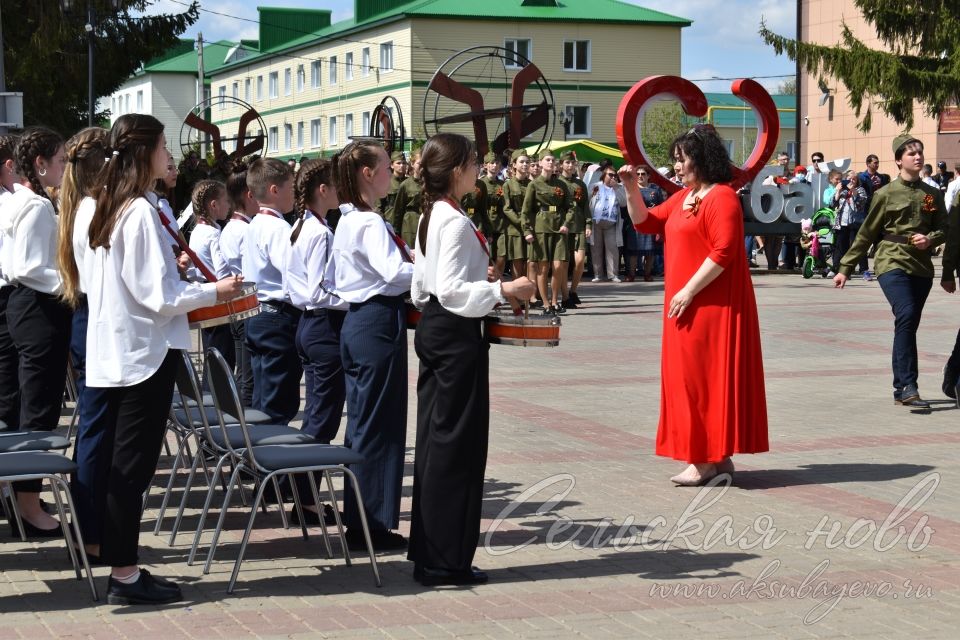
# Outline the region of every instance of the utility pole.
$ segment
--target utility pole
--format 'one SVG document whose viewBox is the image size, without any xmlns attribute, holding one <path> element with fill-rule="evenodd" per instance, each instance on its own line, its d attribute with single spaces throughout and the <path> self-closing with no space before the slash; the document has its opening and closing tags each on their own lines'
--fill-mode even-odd
<svg viewBox="0 0 960 640">
<path fill-rule="evenodd" d="M 88 126 L 94 126 L 95 113 L 96 109 L 94 83 L 94 10 L 92 0 L 88 0 L 87 7 L 87 22 L 84 27 L 87 34 L 88 44 Z"/>
<path fill-rule="evenodd" d="M 202 32 L 197 35 L 198 78 L 197 87 L 197 98 L 196 103 L 199 105 L 205 98 L 205 75 L 203 53 L 204 42 Z"/>
<path fill-rule="evenodd" d="M 4 123 L 6 123 L 6 99 L 2 94 L 6 92 L 5 77 L 5 70 L 4 61 L 5 53 L 3 35 L 2 6 L 2 1 L 0 1 L 0 135 L 8 133 L 8 130 Z"/>
</svg>

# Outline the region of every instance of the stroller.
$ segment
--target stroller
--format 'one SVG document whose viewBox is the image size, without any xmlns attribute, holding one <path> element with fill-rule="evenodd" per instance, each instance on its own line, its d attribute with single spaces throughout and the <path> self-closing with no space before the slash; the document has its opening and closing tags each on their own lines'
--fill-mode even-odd
<svg viewBox="0 0 960 640">
<path fill-rule="evenodd" d="M 831 208 L 821 208 L 809 219 L 801 220 L 801 227 L 802 233 L 801 246 L 809 252 L 803 262 L 802 274 L 805 279 L 811 278 L 815 273 L 819 273 L 823 278 L 827 278 L 831 270 L 831 263 L 834 249 L 836 214 Z"/>
</svg>

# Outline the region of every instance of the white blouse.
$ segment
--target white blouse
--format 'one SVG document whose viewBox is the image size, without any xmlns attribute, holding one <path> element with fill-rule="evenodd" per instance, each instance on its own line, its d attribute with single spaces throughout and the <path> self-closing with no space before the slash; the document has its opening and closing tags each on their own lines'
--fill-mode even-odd
<svg viewBox="0 0 960 640">
<path fill-rule="evenodd" d="M 62 288 L 57 262 L 58 218 L 50 200 L 25 188 L 16 191 L 4 201 L 0 214 L 0 229 L 5 235 L 3 272 L 10 281 L 46 294 L 58 294 Z"/>
<path fill-rule="evenodd" d="M 220 240 L 220 249 L 232 272 L 238 274 L 242 273 L 242 249 L 247 227 L 251 219 L 238 212 L 234 212 L 231 216 L 230 220 L 221 231 Z"/>
<path fill-rule="evenodd" d="M 189 241 L 189 246 L 208 269 L 219 279 L 234 275 L 221 251 L 220 244 L 221 231 L 219 225 L 203 223 L 198 222 L 194 228 Z"/>
<path fill-rule="evenodd" d="M 506 302 L 500 292 L 502 283 L 486 281 L 490 255 L 485 251 L 475 226 L 462 212 L 444 201 L 438 201 L 433 206 L 426 239 L 426 255 L 421 245 L 419 233 L 416 242 L 416 258 L 411 293 L 415 306 L 422 309 L 431 295 L 435 296 L 444 308 L 457 315 L 474 318 L 486 316 L 498 303 Z"/>
<path fill-rule="evenodd" d="M 91 270 L 94 253 L 90 247 L 89 234 L 89 228 L 94 216 L 96 208 L 96 201 L 91 197 L 84 197 L 78 207 L 74 219 L 74 224 L 72 236 L 72 242 L 74 253 L 74 260 L 78 268 L 79 280 L 79 290 L 86 295 L 90 287 L 86 279 Z"/>
<path fill-rule="evenodd" d="M 158 370 L 169 349 L 186 349 L 192 347 L 186 312 L 215 304 L 217 296 L 215 283 L 192 283 L 181 280 L 166 232 L 161 226 L 157 210 L 145 198 L 137 198 L 123 209 L 110 238 L 110 249 L 97 247 L 83 277 L 88 285 L 89 322 L 88 326 L 86 384 L 93 388 L 128 387 L 146 380 Z"/>
<path fill-rule="evenodd" d="M 377 295 L 398 296 L 410 290 L 413 273 L 413 264 L 404 259 L 398 246 L 391 236 L 392 229 L 377 212 L 357 210 L 350 205 L 339 205 L 343 216 L 339 221 L 333 244 L 336 288 L 337 295 L 349 303 L 361 303 Z"/>
<path fill-rule="evenodd" d="M 331 249 L 334 239 L 334 232 L 309 210 L 304 213 L 303 223 L 296 241 L 291 245 L 284 274 L 284 288 L 292 304 L 302 309 L 314 309 L 321 308 L 346 310 L 350 305 L 334 294 L 335 287 L 334 283 L 335 275 Z"/>
</svg>

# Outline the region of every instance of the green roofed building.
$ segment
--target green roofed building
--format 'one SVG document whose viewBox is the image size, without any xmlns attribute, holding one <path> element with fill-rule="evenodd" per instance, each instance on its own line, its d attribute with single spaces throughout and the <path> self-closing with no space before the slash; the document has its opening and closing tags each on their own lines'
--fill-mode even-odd
<svg viewBox="0 0 960 640">
<path fill-rule="evenodd" d="M 227 63 L 211 73 L 212 95 L 232 95 L 233 87 L 252 88 L 249 101 L 264 118 L 270 156 L 285 158 L 334 153 L 353 136 L 367 135 L 373 110 L 388 95 L 398 99 L 409 138 L 425 138 L 425 121 L 434 118 L 433 106 L 424 109 L 424 97 L 430 80 L 441 65 L 460 50 L 477 46 L 495 46 L 524 55 L 538 67 L 553 90 L 553 102 L 565 125 L 557 118 L 553 139 L 588 138 L 615 145 L 615 116 L 621 98 L 637 80 L 655 74 L 680 74 L 681 30 L 692 21 L 615 0 L 355 0 L 353 17 L 333 24 L 330 11 L 260 7 L 259 42 L 243 44 L 244 57 Z M 479 93 L 484 109 L 504 108 L 506 89 L 521 68 L 518 58 L 509 58 L 506 66 L 493 58 L 464 67 L 454 78 Z M 225 131 L 241 117 L 240 109 L 226 104 L 212 108 L 212 118 Z M 486 120 L 490 140 L 505 129 L 502 117 Z M 439 116 L 472 110 L 449 102 L 441 105 Z M 522 103 L 539 103 L 539 94 L 531 86 Z M 471 124 L 459 124 L 453 129 L 473 137 Z M 524 146 L 537 141 L 527 137 Z"/>
</svg>

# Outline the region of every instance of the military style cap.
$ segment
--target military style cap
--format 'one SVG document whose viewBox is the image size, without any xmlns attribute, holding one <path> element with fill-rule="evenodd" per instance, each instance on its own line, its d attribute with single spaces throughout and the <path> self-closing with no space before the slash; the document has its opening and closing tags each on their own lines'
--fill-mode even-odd
<svg viewBox="0 0 960 640">
<path fill-rule="evenodd" d="M 571 150 L 568 150 L 561 155 L 560 158 L 561 161 L 571 161 L 575 162 L 578 160 L 575 151 Z"/>
<path fill-rule="evenodd" d="M 532 154 L 529 154 L 529 158 L 531 162 L 539 162 L 540 158 L 540 155 L 536 153 Z"/>
<path fill-rule="evenodd" d="M 406 159 L 403 151 L 394 151 L 391 155 L 391 162 L 401 161 L 405 161 Z"/>
<path fill-rule="evenodd" d="M 526 151 L 526 150 L 521 148 L 513 151 L 511 155 L 511 162 L 517 161 L 520 157 L 525 156 L 532 158 Z"/>
<path fill-rule="evenodd" d="M 499 157 L 494 151 L 489 151 L 483 158 L 484 163 L 499 162 Z"/>
<path fill-rule="evenodd" d="M 894 155 L 909 143 L 916 142 L 921 142 L 909 132 L 906 132 L 893 139 L 892 148 Z"/>
</svg>

